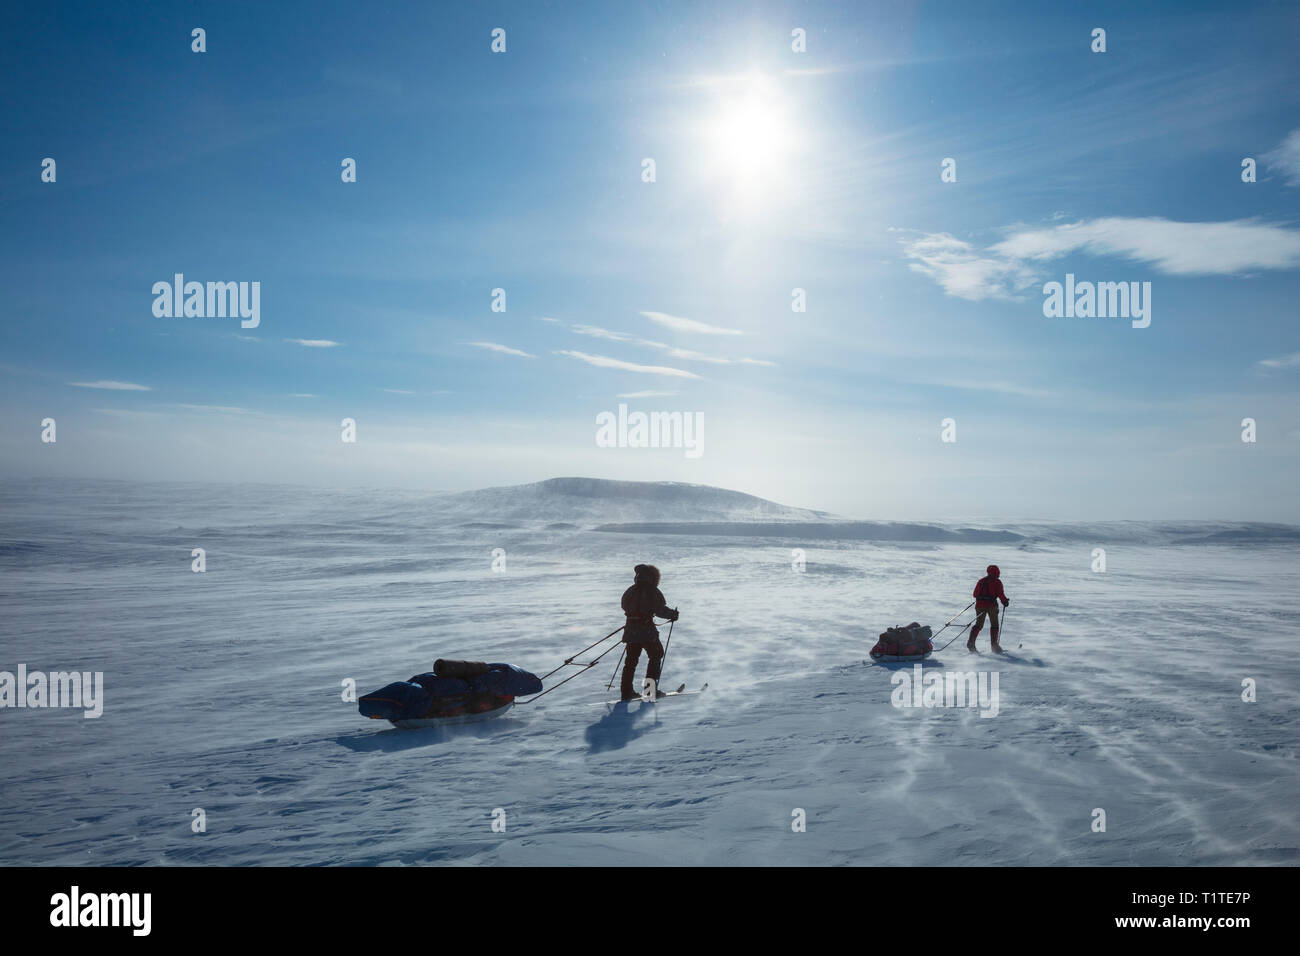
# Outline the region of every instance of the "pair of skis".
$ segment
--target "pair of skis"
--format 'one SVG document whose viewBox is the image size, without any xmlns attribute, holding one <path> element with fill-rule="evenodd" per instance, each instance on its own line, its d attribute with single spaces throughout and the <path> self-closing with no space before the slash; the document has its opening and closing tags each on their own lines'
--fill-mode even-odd
<svg viewBox="0 0 1300 956">
<path fill-rule="evenodd" d="M 659 693 L 654 697 L 643 696 L 629 699 L 625 701 L 621 699 L 617 700 L 604 701 L 603 703 L 609 705 L 615 704 L 640 702 L 645 703 L 653 703 L 666 698 L 681 696 L 690 696 L 702 693 L 709 686 L 707 682 L 696 690 L 687 691 L 685 682 L 672 691 Z"/>
</svg>

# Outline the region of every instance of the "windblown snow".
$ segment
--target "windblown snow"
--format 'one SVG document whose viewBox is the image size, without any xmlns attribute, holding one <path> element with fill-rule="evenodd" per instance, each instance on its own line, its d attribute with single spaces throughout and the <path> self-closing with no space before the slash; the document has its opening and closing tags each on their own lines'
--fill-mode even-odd
<svg viewBox="0 0 1300 956">
<path fill-rule="evenodd" d="M 103 672 L 103 716 L 87 720 L 78 709 L 0 708 L 0 864 L 1176 864 L 1292 864 L 1300 860 L 1296 622 L 1300 617 L 1296 527 L 1226 523 L 910 524 L 852 521 L 703 486 L 559 480 L 455 495 L 99 482 L 11 482 L 0 486 L 0 672 Z M 618 600 L 639 561 L 658 564 L 669 604 L 680 608 L 663 681 L 711 689 L 655 705 L 604 706 L 617 650 L 556 692 L 488 723 L 408 732 L 361 718 L 342 692 L 349 681 L 362 693 L 429 668 L 437 657 L 508 661 L 542 674 L 621 623 Z M 964 606 L 986 563 L 999 563 L 1011 602 L 1003 639 L 1008 656 L 967 655 L 960 640 L 920 666 L 921 677 L 997 676 L 998 707 L 895 706 L 912 665 L 872 665 L 866 653 L 885 626 L 918 620 L 937 629 Z M 193 549 L 203 549 L 206 571 L 192 572 Z"/>
</svg>

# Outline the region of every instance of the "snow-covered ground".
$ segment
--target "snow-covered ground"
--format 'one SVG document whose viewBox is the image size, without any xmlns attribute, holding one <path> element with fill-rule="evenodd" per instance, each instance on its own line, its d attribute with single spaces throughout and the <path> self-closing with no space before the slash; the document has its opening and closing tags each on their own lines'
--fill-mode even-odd
<svg viewBox="0 0 1300 956">
<path fill-rule="evenodd" d="M 1294 529 L 1220 525 L 997 526 L 1026 536 L 1014 545 L 608 532 L 592 525 L 624 521 L 821 520 L 815 513 L 754 507 L 686 487 L 644 507 L 519 491 L 539 515 L 523 521 L 505 493 L 462 497 L 227 486 L 17 482 L 0 486 L 0 669 L 104 671 L 104 716 L 52 710 L 0 709 L 0 864 L 776 863 L 949 864 L 1271 864 L 1300 862 L 1297 633 L 1300 568 Z M 669 603 L 680 607 L 664 682 L 712 685 L 706 694 L 651 705 L 603 706 L 616 654 L 560 689 L 496 722 L 407 732 L 361 718 L 340 692 L 350 678 L 362 693 L 429 668 L 437 657 L 508 661 L 541 673 L 621 623 L 617 601 L 640 561 L 658 564 Z M 927 674 L 979 669 L 998 676 L 998 715 L 971 708 L 894 708 L 891 678 L 909 665 L 873 666 L 866 655 L 879 630 L 916 619 L 937 627 L 960 609 L 987 563 L 999 563 L 1011 602 L 1002 658 L 967 656 L 960 641 L 924 664 Z M 206 549 L 207 572 L 191 572 L 191 548 Z M 1093 548 L 1106 548 L 1107 571 L 1093 572 Z M 206 833 L 191 832 L 193 809 L 206 812 Z M 1106 811 L 1106 832 L 1092 832 L 1094 808 Z M 1242 702 L 1244 679 L 1256 682 L 1257 702 Z M 805 549 L 806 571 L 792 569 L 792 548 Z M 494 808 L 505 810 L 506 832 L 492 830 Z M 806 832 L 792 832 L 795 809 L 806 812 Z M 505 549 L 505 571 L 492 570 L 495 548 Z M 1216 535 L 1232 544 L 1176 544 Z"/>
</svg>

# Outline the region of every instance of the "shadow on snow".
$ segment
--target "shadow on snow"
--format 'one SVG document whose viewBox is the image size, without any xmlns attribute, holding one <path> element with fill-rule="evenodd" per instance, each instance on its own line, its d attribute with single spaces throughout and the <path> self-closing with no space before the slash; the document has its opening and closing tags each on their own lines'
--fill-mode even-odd
<svg viewBox="0 0 1300 956">
<path fill-rule="evenodd" d="M 597 753 L 620 749 L 651 729 L 657 723 L 653 718 L 647 719 L 642 715 L 655 713 L 653 706 L 635 701 L 614 703 L 606 715 L 586 729 L 585 736 L 590 752 Z M 637 704 L 636 709 L 632 709 L 632 704 Z"/>
<path fill-rule="evenodd" d="M 503 717 L 483 722 L 407 729 L 393 727 L 373 733 L 360 731 L 335 737 L 334 741 L 340 745 L 356 752 L 393 752 L 446 743 L 454 739 L 475 738 L 490 738 L 510 733 L 522 725 L 523 721 L 510 717 Z"/>
</svg>

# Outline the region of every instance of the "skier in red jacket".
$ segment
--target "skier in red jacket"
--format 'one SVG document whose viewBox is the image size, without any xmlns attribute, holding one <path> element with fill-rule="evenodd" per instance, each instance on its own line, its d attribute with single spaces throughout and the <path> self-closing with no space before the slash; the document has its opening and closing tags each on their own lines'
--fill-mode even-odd
<svg viewBox="0 0 1300 956">
<path fill-rule="evenodd" d="M 1000 600 L 1004 608 L 1010 602 L 1006 596 L 1000 578 L 1000 569 L 995 565 L 989 565 L 986 570 L 986 576 L 978 581 L 973 592 L 976 602 L 977 616 L 970 631 L 967 647 L 972 652 L 976 650 L 976 637 L 982 628 L 985 617 L 989 617 L 991 636 L 991 649 L 995 652 L 1001 652 L 999 641 L 999 613 L 996 602 Z"/>
</svg>

